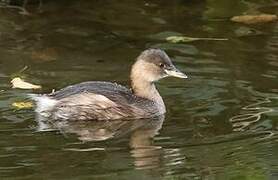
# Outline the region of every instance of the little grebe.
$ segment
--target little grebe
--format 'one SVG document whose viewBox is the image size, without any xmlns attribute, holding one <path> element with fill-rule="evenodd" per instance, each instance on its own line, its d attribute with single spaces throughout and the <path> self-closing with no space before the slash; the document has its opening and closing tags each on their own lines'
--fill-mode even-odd
<svg viewBox="0 0 278 180">
<path fill-rule="evenodd" d="M 124 119 L 133 119 L 153 117 L 164 114 L 166 112 L 164 103 L 154 84 L 158 80 L 168 76 L 172 76 L 182 78 L 187 78 L 187 76 L 178 70 L 173 64 L 168 56 L 163 50 L 157 49 L 147 49 L 141 53 L 132 67 L 130 76 L 131 82 L 131 90 L 118 84 L 109 82 L 93 81 L 85 82 L 67 87 L 53 93 L 41 95 L 33 95 L 32 98 L 37 102 L 37 106 L 36 110 L 41 116 L 48 117 L 55 119 L 74 120 L 101 120 Z"/>
</svg>

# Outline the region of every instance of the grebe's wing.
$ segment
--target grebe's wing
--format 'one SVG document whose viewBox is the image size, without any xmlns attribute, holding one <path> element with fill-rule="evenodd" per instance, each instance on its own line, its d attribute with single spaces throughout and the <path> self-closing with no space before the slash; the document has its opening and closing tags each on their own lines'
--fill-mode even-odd
<svg viewBox="0 0 278 180">
<path fill-rule="evenodd" d="M 89 120 L 87 119 L 95 120 L 93 119 L 100 120 L 119 119 L 131 117 L 137 114 L 141 114 L 139 109 L 131 106 L 127 104 L 125 105 L 120 104 L 111 100 L 105 96 L 100 94 L 96 94 L 91 92 L 82 92 L 84 93 L 75 94 L 62 99 L 58 102 L 53 110 L 53 114 L 55 119 L 61 119 L 84 120 Z"/>
<path fill-rule="evenodd" d="M 98 81 L 87 81 L 89 82 L 85 82 L 69 86 L 66 87 L 58 91 L 52 93 L 47 95 L 57 100 L 59 100 L 65 98 L 69 96 L 86 92 L 92 92 L 96 94 L 100 94 L 106 96 L 112 96 L 114 95 L 116 97 L 132 95 L 132 91 L 127 88 L 121 85 L 115 83 Z"/>
<path fill-rule="evenodd" d="M 120 85 L 113 83 L 103 82 L 88 82 L 82 83 L 64 88 L 59 91 L 47 95 L 51 98 L 56 100 L 55 108 L 52 109 L 52 113 L 55 119 L 61 119 L 84 120 L 90 119 L 105 120 L 113 119 L 134 118 L 141 118 L 145 116 L 150 116 L 151 114 L 155 114 L 155 112 L 149 112 L 143 109 L 140 105 L 141 104 L 145 106 L 150 102 L 147 100 L 134 96 L 130 90 Z"/>
</svg>

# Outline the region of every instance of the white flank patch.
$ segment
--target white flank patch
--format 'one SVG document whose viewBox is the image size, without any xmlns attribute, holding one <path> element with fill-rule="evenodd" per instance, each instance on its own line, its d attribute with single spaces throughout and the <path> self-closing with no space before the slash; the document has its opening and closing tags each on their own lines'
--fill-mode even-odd
<svg viewBox="0 0 278 180">
<path fill-rule="evenodd" d="M 35 101 L 36 101 L 36 112 L 37 112 L 43 115 L 48 115 L 49 113 L 49 111 L 51 111 L 57 103 L 59 101 L 50 98 L 47 96 L 43 95 L 29 94 L 30 97 Z"/>
</svg>

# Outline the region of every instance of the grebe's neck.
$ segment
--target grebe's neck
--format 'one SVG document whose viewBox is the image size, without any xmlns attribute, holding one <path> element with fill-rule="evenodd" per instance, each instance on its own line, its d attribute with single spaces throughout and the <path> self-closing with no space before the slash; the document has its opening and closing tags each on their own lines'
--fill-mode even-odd
<svg viewBox="0 0 278 180">
<path fill-rule="evenodd" d="M 166 112 L 164 103 L 162 98 L 156 88 L 154 83 L 143 77 L 145 75 L 140 72 L 136 71 L 136 69 L 132 68 L 131 75 L 131 85 L 133 92 L 136 96 L 140 97 L 153 101 L 156 105 L 161 114 L 165 113 Z"/>
<path fill-rule="evenodd" d="M 157 106 L 161 114 L 165 113 L 166 111 L 164 103 L 162 98 L 156 88 L 154 83 L 152 83 L 144 81 L 137 81 L 132 80 L 131 82 L 131 86 L 134 94 L 139 97 L 145 98 L 154 102 Z"/>
</svg>

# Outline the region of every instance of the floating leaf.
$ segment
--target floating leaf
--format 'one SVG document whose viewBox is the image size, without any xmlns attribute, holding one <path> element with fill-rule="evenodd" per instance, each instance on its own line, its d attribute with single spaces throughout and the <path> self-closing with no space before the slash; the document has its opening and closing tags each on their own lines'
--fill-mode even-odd
<svg viewBox="0 0 278 180">
<path fill-rule="evenodd" d="M 235 16 L 230 19 L 231 21 L 240 23 L 249 24 L 253 24 L 264 23 L 276 21 L 278 19 L 277 15 L 269 14 L 261 14 L 259 15 L 247 15 Z"/>
<path fill-rule="evenodd" d="M 199 50 L 194 46 L 189 44 L 181 44 L 165 43 L 158 43 L 160 44 L 156 44 L 151 47 L 156 48 L 158 48 L 166 50 L 170 50 L 177 51 L 181 53 L 191 55 L 195 55 L 199 54 Z"/>
<path fill-rule="evenodd" d="M 33 103 L 31 102 L 15 102 L 11 104 L 13 105 L 12 106 L 16 108 L 17 109 L 28 109 L 33 107 Z"/>
<path fill-rule="evenodd" d="M 12 79 L 11 84 L 12 82 L 12 88 L 27 89 L 40 89 L 41 87 L 40 85 L 36 85 L 26 82 L 20 78 L 19 77 L 15 77 L 17 78 Z"/>
<path fill-rule="evenodd" d="M 208 41 L 224 41 L 229 39 L 225 38 L 198 38 L 183 36 L 170 36 L 166 38 L 166 40 L 172 43 L 188 42 L 203 40 Z"/>
<path fill-rule="evenodd" d="M 164 41 L 167 37 L 174 36 L 182 36 L 182 34 L 177 32 L 168 31 L 165 31 L 155 34 L 150 35 L 149 38 L 158 40 L 162 40 Z"/>
</svg>

